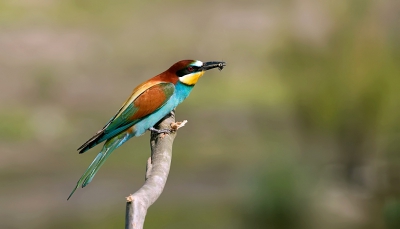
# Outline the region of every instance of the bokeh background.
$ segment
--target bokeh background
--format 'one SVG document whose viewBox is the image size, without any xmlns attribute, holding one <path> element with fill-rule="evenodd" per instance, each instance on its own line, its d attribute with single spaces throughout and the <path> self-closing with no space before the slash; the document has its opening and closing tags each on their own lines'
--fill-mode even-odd
<svg viewBox="0 0 400 229">
<path fill-rule="evenodd" d="M 131 140 L 118 149 L 106 162 L 90 185 L 77 191 L 70 201 L 65 201 L 79 178 L 100 149 L 100 146 L 82 155 L 77 154 L 76 149 L 106 123 L 139 83 L 163 71 L 180 59 L 221 60 L 228 62 L 224 71 L 209 71 L 199 82 L 189 98 L 177 110 L 177 120 L 187 119 L 189 124 L 180 130 L 175 141 L 172 167 L 164 193 L 148 211 L 145 228 L 308 228 L 315 229 L 400 228 L 400 2 L 396 0 L 351 0 L 319 1 L 315 0 L 195 1 L 62 0 L 1 0 L 0 8 L 0 229 L 38 228 L 124 228 L 125 197 L 143 185 L 146 161 L 149 155 L 149 134 Z"/>
</svg>

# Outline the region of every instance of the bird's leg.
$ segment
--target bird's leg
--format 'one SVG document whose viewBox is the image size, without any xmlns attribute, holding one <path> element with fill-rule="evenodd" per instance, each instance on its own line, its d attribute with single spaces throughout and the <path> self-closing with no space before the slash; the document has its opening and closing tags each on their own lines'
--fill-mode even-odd
<svg viewBox="0 0 400 229">
<path fill-rule="evenodd" d="M 171 123 L 171 129 L 157 129 L 153 127 L 150 127 L 149 130 L 152 131 L 153 131 L 159 134 L 162 133 L 166 134 L 170 134 L 172 132 L 176 131 L 180 128 L 184 126 L 187 122 L 187 120 L 185 120 L 181 122 L 177 122 Z"/>
<path fill-rule="evenodd" d="M 149 130 L 152 131 L 153 131 L 159 134 L 164 133 L 164 134 L 168 134 L 172 132 L 172 130 L 170 129 L 157 129 L 153 127 L 150 127 Z"/>
</svg>

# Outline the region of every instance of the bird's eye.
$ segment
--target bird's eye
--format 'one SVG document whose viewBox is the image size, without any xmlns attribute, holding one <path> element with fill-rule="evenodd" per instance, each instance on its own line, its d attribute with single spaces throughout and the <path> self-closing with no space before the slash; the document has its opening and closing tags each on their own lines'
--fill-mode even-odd
<svg viewBox="0 0 400 229">
<path fill-rule="evenodd" d="M 193 67 L 189 67 L 186 69 L 190 72 L 193 72 L 194 70 L 194 68 Z"/>
</svg>

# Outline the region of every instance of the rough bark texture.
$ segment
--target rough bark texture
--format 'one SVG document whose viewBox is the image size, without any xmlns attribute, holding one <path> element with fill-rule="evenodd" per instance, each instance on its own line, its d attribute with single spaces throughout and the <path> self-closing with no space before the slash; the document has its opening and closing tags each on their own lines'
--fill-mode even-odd
<svg viewBox="0 0 400 229">
<path fill-rule="evenodd" d="M 152 131 L 150 140 L 151 150 L 151 156 L 147 162 L 145 182 L 141 188 L 133 194 L 127 197 L 126 212 L 126 216 L 125 229 L 142 229 L 147 211 L 148 208 L 156 201 L 163 191 L 169 172 L 171 163 L 173 142 L 176 135 L 176 130 L 169 134 L 159 134 Z M 171 124 L 175 123 L 175 113 L 173 111 L 157 124 L 155 128 L 160 130 L 165 129 L 171 129 Z"/>
</svg>

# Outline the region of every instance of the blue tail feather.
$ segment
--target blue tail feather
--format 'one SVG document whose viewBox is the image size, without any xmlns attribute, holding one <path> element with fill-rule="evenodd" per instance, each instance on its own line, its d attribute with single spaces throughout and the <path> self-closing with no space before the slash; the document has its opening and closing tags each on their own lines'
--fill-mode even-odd
<svg viewBox="0 0 400 229">
<path fill-rule="evenodd" d="M 82 186 L 82 188 L 88 185 L 92 180 L 97 172 L 103 164 L 108 157 L 110 156 L 113 151 L 129 139 L 129 135 L 126 134 L 126 133 L 115 136 L 114 138 L 107 140 L 102 149 L 92 162 L 84 173 L 78 181 L 75 187 L 69 196 L 67 200 L 71 199 L 70 198 L 79 186 Z"/>
</svg>

